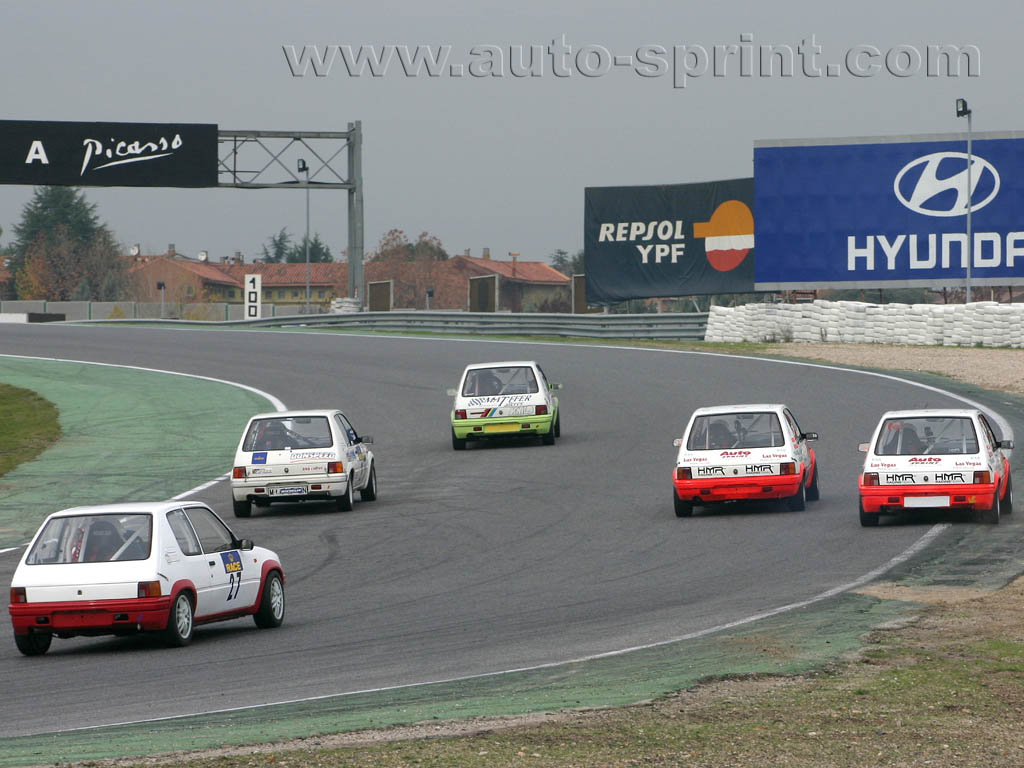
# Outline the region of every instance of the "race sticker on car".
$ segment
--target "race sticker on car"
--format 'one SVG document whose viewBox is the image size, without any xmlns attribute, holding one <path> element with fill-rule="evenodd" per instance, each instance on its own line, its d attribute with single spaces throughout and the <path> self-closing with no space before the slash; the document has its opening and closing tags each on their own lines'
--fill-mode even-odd
<svg viewBox="0 0 1024 768">
<path fill-rule="evenodd" d="M 267 461 L 267 451 L 262 451 L 260 452 L 254 452 L 252 456 L 252 464 L 265 464 Z"/>
<path fill-rule="evenodd" d="M 302 451 L 292 451 L 290 455 L 290 461 L 301 461 L 330 459 L 334 458 L 334 450 L 304 450 Z"/>
<path fill-rule="evenodd" d="M 252 476 L 265 475 L 274 473 L 272 467 L 250 467 L 248 474 Z"/>
<path fill-rule="evenodd" d="M 230 551 L 220 553 L 225 572 L 228 573 L 237 573 L 243 571 L 243 564 L 237 551 Z"/>
</svg>

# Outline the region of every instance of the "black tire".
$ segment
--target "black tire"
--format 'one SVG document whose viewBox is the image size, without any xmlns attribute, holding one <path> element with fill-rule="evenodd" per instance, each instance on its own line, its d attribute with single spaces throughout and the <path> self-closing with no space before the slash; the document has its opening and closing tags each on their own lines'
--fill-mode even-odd
<svg viewBox="0 0 1024 768">
<path fill-rule="evenodd" d="M 259 608 L 253 616 L 256 626 L 263 629 L 279 627 L 283 621 L 285 610 L 285 596 L 283 582 L 279 574 L 275 570 L 269 574 L 265 583 Z"/>
<path fill-rule="evenodd" d="M 1013 511 L 1012 480 L 1012 476 L 1007 475 L 1006 486 L 1004 497 L 1000 503 L 999 515 L 1010 515 Z"/>
<path fill-rule="evenodd" d="M 554 445 L 556 441 L 555 424 L 553 423 L 550 427 L 547 433 L 541 434 L 541 441 L 543 445 L 549 446 Z"/>
<path fill-rule="evenodd" d="M 181 647 L 186 646 L 191 642 L 194 632 L 194 606 L 188 593 L 180 592 L 176 597 L 172 605 L 168 618 L 168 622 L 164 632 L 164 637 L 167 644 L 172 647 Z"/>
<path fill-rule="evenodd" d="M 878 527 L 880 520 L 880 514 L 870 514 L 865 512 L 861 502 L 859 505 L 859 516 L 861 527 Z"/>
<path fill-rule="evenodd" d="M 820 499 L 819 480 L 819 466 L 815 463 L 813 476 L 811 484 L 807 487 L 806 494 L 806 501 L 817 501 Z"/>
<path fill-rule="evenodd" d="M 366 485 L 360 492 L 360 497 L 361 501 L 373 501 L 377 499 L 377 484 L 375 467 L 372 463 Z"/>
<path fill-rule="evenodd" d="M 244 518 L 251 517 L 252 511 L 252 505 L 248 499 L 240 501 L 232 499 L 233 512 L 235 517 Z"/>
<path fill-rule="evenodd" d="M 677 494 L 673 491 L 674 510 L 677 517 L 692 517 L 694 505 L 691 501 L 684 501 L 679 498 Z"/>
<path fill-rule="evenodd" d="M 560 413 L 556 413 L 556 418 L 554 428 L 554 433 L 556 438 L 560 438 Z"/>
<path fill-rule="evenodd" d="M 786 499 L 787 508 L 791 511 L 801 511 L 805 510 L 807 497 L 806 489 L 802 477 L 798 492 L 793 496 Z"/>
<path fill-rule="evenodd" d="M 346 485 L 346 490 L 344 495 L 337 498 L 336 502 L 338 511 L 347 512 L 353 510 L 353 503 L 354 499 L 353 494 L 353 477 L 349 476 Z"/>
<path fill-rule="evenodd" d="M 461 438 L 456 437 L 456 434 L 452 428 L 452 433 L 451 437 L 452 441 L 452 446 L 454 450 L 465 450 L 467 445 L 467 439 Z"/>
<path fill-rule="evenodd" d="M 995 525 L 999 524 L 999 520 L 1001 508 L 1000 500 L 998 494 L 998 488 L 994 494 L 993 502 L 991 508 L 978 512 L 978 518 L 983 524 Z"/>
<path fill-rule="evenodd" d="M 18 649 L 24 656 L 36 656 L 44 654 L 50 647 L 52 640 L 52 634 L 48 633 L 33 633 L 22 635 L 15 634 L 15 642 Z"/>
</svg>

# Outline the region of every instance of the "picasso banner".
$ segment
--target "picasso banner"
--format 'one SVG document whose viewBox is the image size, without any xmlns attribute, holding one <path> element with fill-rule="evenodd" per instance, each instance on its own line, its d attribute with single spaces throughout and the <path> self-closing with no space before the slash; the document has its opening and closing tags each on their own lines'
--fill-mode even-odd
<svg viewBox="0 0 1024 768">
<path fill-rule="evenodd" d="M 970 190 L 968 194 L 968 159 L 966 135 L 755 142 L 754 155 L 758 255 L 754 280 L 757 290 L 816 288 L 940 287 L 964 285 L 967 275 L 967 213 L 971 212 L 971 282 L 978 285 L 1011 285 L 1024 283 L 1024 140 L 1017 134 L 975 133 L 971 145 Z"/>
<path fill-rule="evenodd" d="M 725 293 L 753 292 L 754 259 L 753 178 L 720 181 L 672 185 L 586 188 L 584 233 L 586 298 L 588 304 L 609 304 L 630 299 Z"/>
<path fill-rule="evenodd" d="M 214 124 L 166 124 L 0 120 L 0 184 L 92 186 L 214 187 L 218 185 L 218 127 Z"/>
</svg>

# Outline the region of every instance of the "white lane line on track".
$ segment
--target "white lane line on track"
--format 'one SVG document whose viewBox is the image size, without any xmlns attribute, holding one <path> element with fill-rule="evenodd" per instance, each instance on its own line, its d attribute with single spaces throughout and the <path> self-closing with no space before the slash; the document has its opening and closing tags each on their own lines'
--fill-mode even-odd
<svg viewBox="0 0 1024 768">
<path fill-rule="evenodd" d="M 535 671 L 623 655 L 633 652 L 652 649 L 678 642 L 696 639 L 731 629 L 814 604 L 862 586 L 902 563 L 925 548 L 940 534 L 952 526 L 948 522 L 935 525 L 916 542 L 883 565 L 846 584 L 829 589 L 811 598 L 777 607 L 751 616 L 664 640 L 561 661 L 465 676 L 446 678 L 392 686 L 388 686 L 285 700 L 263 704 L 210 710 L 188 714 L 138 720 L 63 730 L 54 733 L 68 733 L 108 727 L 135 725 L 215 714 L 222 714 L 259 709 L 264 707 L 291 705 L 351 696 L 388 692 L 424 686 L 462 682 L 494 676 L 501 676 Z"/>
<path fill-rule="evenodd" d="M 199 375 L 152 368 L 120 364 L 115 364 L 59 358 L 5 354 L 0 354 L 0 357 L 55 362 L 83 364 L 114 368 L 120 368 L 179 376 L 228 385 L 252 392 L 268 400 L 277 411 L 287 410 L 286 405 L 277 397 L 269 393 L 251 386 L 232 381 Z M 188 497 L 200 492 L 228 478 L 228 474 L 225 474 L 170 498 L 176 500 Z M 28 545 L 26 544 L 6 549 L 0 549 L 0 555 L 19 549 Z"/>
</svg>

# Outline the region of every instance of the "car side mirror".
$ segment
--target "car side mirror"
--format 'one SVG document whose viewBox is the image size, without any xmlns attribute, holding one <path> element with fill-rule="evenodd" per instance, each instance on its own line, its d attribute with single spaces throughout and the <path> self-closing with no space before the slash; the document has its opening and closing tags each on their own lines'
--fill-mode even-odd
<svg viewBox="0 0 1024 768">
<path fill-rule="evenodd" d="M 554 391 L 561 390 L 563 387 L 561 383 L 551 383 L 547 386 L 549 390 Z"/>
<path fill-rule="evenodd" d="M 254 541 L 247 539 L 241 539 L 239 543 L 239 549 L 246 551 L 252 550 L 254 547 Z"/>
<path fill-rule="evenodd" d="M 860 443 L 858 446 L 858 451 L 861 452 L 867 453 L 869 449 L 869 443 Z"/>
<path fill-rule="evenodd" d="M 997 447 L 1004 449 L 1014 449 L 1014 440 L 1002 440 L 998 442 Z"/>
<path fill-rule="evenodd" d="M 373 444 L 374 440 L 372 435 L 364 435 L 357 438 L 357 442 L 367 444 Z"/>
<path fill-rule="evenodd" d="M 673 441 L 672 445 L 676 447 L 680 447 L 684 444 L 682 438 L 675 438 Z"/>
<path fill-rule="evenodd" d="M 457 390 L 453 388 L 449 388 L 445 391 L 448 396 L 453 397 L 457 396 Z"/>
<path fill-rule="evenodd" d="M 808 441 L 814 441 L 818 440 L 818 433 L 814 432 L 807 432 L 805 433 L 801 433 L 801 439 Z"/>
</svg>

